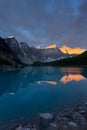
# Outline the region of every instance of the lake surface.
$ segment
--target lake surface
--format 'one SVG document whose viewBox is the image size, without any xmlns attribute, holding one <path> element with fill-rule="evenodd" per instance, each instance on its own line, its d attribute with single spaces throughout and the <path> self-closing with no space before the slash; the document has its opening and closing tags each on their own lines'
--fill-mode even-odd
<svg viewBox="0 0 87 130">
<path fill-rule="evenodd" d="M 16 121 L 21 120 L 25 121 L 32 120 L 38 113 L 43 112 L 57 112 L 65 107 L 71 107 L 73 106 L 84 99 L 87 98 L 87 68 L 75 67 L 60 67 L 62 68 L 56 67 L 27 67 L 29 68 L 24 68 L 19 70 L 11 71 L 0 71 L 0 127 L 6 125 L 10 125 Z"/>
</svg>

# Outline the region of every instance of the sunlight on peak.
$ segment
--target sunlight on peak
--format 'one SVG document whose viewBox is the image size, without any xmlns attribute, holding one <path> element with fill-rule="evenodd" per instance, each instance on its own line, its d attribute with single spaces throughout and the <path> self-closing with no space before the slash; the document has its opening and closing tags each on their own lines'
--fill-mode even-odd
<svg viewBox="0 0 87 130">
<path fill-rule="evenodd" d="M 67 46 L 63 45 L 60 49 L 63 53 L 68 54 L 80 54 L 84 52 L 84 49 L 78 48 L 80 47 L 72 48 L 71 48 Z"/>
<path fill-rule="evenodd" d="M 53 43 L 55 44 L 53 44 L 49 46 L 44 47 L 44 49 L 47 49 L 57 48 L 57 44 Z M 43 49 L 39 44 L 36 48 L 39 49 Z"/>
<path fill-rule="evenodd" d="M 57 48 L 57 45 L 56 44 L 52 44 L 52 45 L 45 47 L 45 49 L 53 48 Z"/>
<path fill-rule="evenodd" d="M 63 52 L 65 54 L 78 54 L 76 55 L 81 54 L 86 50 L 78 47 L 75 48 L 71 48 L 65 45 L 64 45 L 58 49 L 62 50 L 60 51 Z M 53 47 L 53 49 L 56 48 L 57 48 L 57 44 L 55 43 L 49 46 L 44 47 L 44 49 L 48 49 L 52 49 Z M 36 48 L 38 49 L 43 49 L 43 48 L 40 47 L 42 46 L 38 45 Z"/>
<path fill-rule="evenodd" d="M 35 48 L 40 49 L 41 49 L 41 46 L 39 45 Z"/>
</svg>

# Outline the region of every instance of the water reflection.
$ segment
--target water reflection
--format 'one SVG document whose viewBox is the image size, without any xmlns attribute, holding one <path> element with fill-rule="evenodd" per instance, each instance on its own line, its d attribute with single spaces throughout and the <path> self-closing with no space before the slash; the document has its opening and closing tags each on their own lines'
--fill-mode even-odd
<svg viewBox="0 0 87 130">
<path fill-rule="evenodd" d="M 68 74 L 63 76 L 62 76 L 60 80 L 60 82 L 64 83 L 65 84 L 72 81 L 79 81 L 87 79 L 81 74 Z M 57 85 L 59 83 L 56 81 L 45 81 L 41 80 L 43 81 L 39 81 L 36 83 L 40 84 L 43 83 L 41 84 L 46 83 L 53 85 Z"/>
<path fill-rule="evenodd" d="M 57 82 L 55 81 L 38 81 L 38 84 L 45 83 L 52 84 L 53 85 L 57 85 Z"/>
<path fill-rule="evenodd" d="M 70 74 L 63 76 L 60 80 L 61 82 L 65 84 L 66 83 L 70 82 L 71 81 L 78 81 L 85 80 L 85 77 L 81 74 Z"/>
<path fill-rule="evenodd" d="M 62 67 L 60 68 L 62 72 L 75 73 L 82 73 L 83 72 L 83 68 L 77 67 L 68 67 L 64 68 L 66 67 Z"/>
<path fill-rule="evenodd" d="M 19 88 L 29 87 L 29 85 L 34 84 L 38 83 L 37 84 L 39 85 L 44 84 L 56 85 L 54 86 L 58 85 L 58 82 L 61 82 L 65 84 L 66 83 L 73 81 L 80 81 L 86 79 L 87 75 L 87 69 L 85 68 L 78 68 L 70 67 L 72 68 L 68 67 L 63 68 L 51 67 L 27 67 L 29 68 L 24 68 L 20 70 L 12 71 L 3 72 L 2 70 L 0 73 L 0 95 L 4 94 L 2 93 L 8 92 L 12 95 L 14 95 L 14 93 L 16 93 Z"/>
</svg>

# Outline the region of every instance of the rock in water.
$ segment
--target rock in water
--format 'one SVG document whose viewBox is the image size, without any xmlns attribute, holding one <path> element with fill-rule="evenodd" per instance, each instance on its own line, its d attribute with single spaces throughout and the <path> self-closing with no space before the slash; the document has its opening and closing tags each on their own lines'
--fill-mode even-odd
<svg viewBox="0 0 87 130">
<path fill-rule="evenodd" d="M 77 124 L 74 122 L 68 122 L 68 125 L 73 127 L 77 127 Z"/>
<path fill-rule="evenodd" d="M 15 129 L 17 130 L 22 130 L 22 126 L 20 124 L 20 126 Z"/>
<path fill-rule="evenodd" d="M 17 130 L 33 130 L 33 129 L 22 127 L 20 124 L 20 126 L 15 129 Z"/>
<path fill-rule="evenodd" d="M 46 113 L 41 113 L 39 116 L 39 118 L 37 122 L 37 129 L 39 130 L 43 130 L 49 126 L 49 125 L 52 121 L 54 116 L 52 115 L 54 114 Z"/>
<path fill-rule="evenodd" d="M 51 120 L 53 117 L 53 115 L 49 113 L 42 113 L 41 115 L 40 113 L 40 118 L 48 120 Z"/>
</svg>

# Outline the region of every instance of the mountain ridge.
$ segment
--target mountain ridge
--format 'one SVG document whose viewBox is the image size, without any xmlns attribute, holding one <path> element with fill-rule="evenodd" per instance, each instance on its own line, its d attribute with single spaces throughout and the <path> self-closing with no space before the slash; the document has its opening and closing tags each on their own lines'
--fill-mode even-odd
<svg viewBox="0 0 87 130">
<path fill-rule="evenodd" d="M 58 60 L 52 62 L 46 63 L 39 63 L 41 62 L 37 63 L 39 62 L 32 64 L 35 66 L 49 66 L 47 65 L 54 66 L 87 66 L 87 51 L 86 51 L 81 54 L 71 58 L 71 57 L 66 58 Z"/>
<path fill-rule="evenodd" d="M 73 58 L 80 55 L 76 54 L 71 54 L 65 53 L 60 50 L 60 48 L 58 48 L 56 44 L 53 44 L 49 46 L 44 48 L 40 48 L 39 46 L 39 48 L 31 47 L 25 42 L 23 42 L 19 43 L 15 38 L 16 37 L 11 36 L 7 38 L 0 38 L 0 62 L 1 64 L 5 64 L 7 65 L 9 64 L 14 66 L 25 65 L 31 65 L 35 63 L 40 63 L 45 64 L 45 63 L 50 65 L 52 62 L 52 64 L 56 64 L 57 62 L 57 66 L 59 62 L 64 61 L 64 65 L 65 64 L 67 65 L 71 63 L 67 62 L 66 63 L 66 59 L 70 58 L 69 59 L 71 60 L 72 59 L 76 60 Z M 82 54 L 81 52 L 80 56 Z M 65 47 L 67 46 L 62 46 Z"/>
<path fill-rule="evenodd" d="M 82 54 L 85 50 L 79 47 L 72 48 L 68 46 L 64 45 L 59 48 L 61 52 L 63 52 L 64 54 L 75 55 L 73 54 L 79 55 L 77 54 Z M 55 43 L 52 44 L 43 48 L 40 47 L 40 45 L 36 47 L 39 49 L 51 49 L 55 48 L 53 49 L 58 48 L 57 44 Z"/>
</svg>

